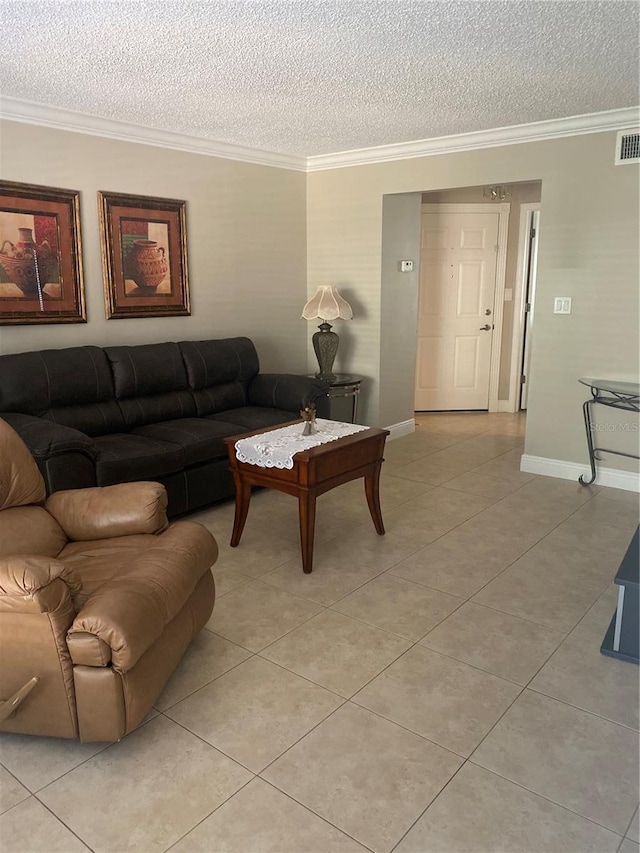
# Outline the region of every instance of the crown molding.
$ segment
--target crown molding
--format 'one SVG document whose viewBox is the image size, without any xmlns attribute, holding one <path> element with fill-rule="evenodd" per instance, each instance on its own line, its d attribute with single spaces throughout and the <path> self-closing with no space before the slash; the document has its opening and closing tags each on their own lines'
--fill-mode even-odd
<svg viewBox="0 0 640 853">
<path fill-rule="evenodd" d="M 634 107 L 455 135 L 307 157 L 255 149 L 183 134 L 136 125 L 132 123 L 106 119 L 86 113 L 67 110 L 0 95 L 0 115 L 3 119 L 113 139 L 254 164 L 307 172 L 467 151 L 607 131 L 619 131 L 637 127 L 640 122 L 640 107 Z"/>
<path fill-rule="evenodd" d="M 307 159 L 307 172 L 360 165 L 373 164 L 405 159 L 461 152 L 485 148 L 516 144 L 607 131 L 616 131 L 637 127 L 640 116 L 640 107 L 614 110 L 468 133 L 322 155 L 312 156 Z"/>
<path fill-rule="evenodd" d="M 106 119 L 85 113 L 61 109 L 0 95 L 0 115 L 3 119 L 118 140 L 149 145 L 208 156 L 234 160 L 253 164 L 305 171 L 307 158 L 239 146 L 198 137 L 136 125 L 132 123 Z"/>
</svg>

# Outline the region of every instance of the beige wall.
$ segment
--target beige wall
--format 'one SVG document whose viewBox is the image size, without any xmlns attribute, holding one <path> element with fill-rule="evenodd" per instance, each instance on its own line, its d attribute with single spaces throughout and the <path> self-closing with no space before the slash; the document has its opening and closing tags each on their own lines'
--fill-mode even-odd
<svg viewBox="0 0 640 853">
<path fill-rule="evenodd" d="M 465 152 L 313 172 L 308 175 L 308 276 L 310 292 L 319 284 L 335 283 L 349 291 L 363 308 L 350 324 L 354 341 L 341 368 L 368 375 L 375 374 L 380 357 L 382 286 L 381 272 L 383 196 L 392 193 L 412 193 L 489 184 L 542 181 L 542 214 L 534 340 L 525 452 L 532 455 L 582 463 L 587 459 L 581 409 L 585 389 L 577 383 L 581 376 L 595 375 L 638 379 L 639 186 L 637 165 L 614 166 L 615 133 L 607 132 Z M 365 415 L 371 424 L 390 425 L 380 419 L 385 403 L 373 394 Z M 573 313 L 569 316 L 553 315 L 553 296 L 573 296 Z M 412 386 L 414 377 L 399 369 L 393 380 Z M 398 348 L 408 347 L 406 328 L 394 333 Z M 410 407 L 393 413 L 394 424 L 412 417 Z M 627 467 L 626 461 L 613 457 L 606 461 L 612 467 Z"/>
<path fill-rule="evenodd" d="M 415 369 L 415 338 L 418 298 L 421 231 L 421 193 L 385 195 L 383 204 L 381 315 L 383 319 L 380 332 L 380 358 L 379 383 L 373 383 L 372 392 L 378 384 L 379 400 L 379 422 L 386 425 L 397 423 L 395 416 L 398 411 L 414 410 L 414 383 L 398 382 L 398 376 L 413 376 Z M 399 261 L 404 260 L 414 260 L 414 271 L 409 273 L 399 271 Z M 365 385 L 362 392 L 367 395 L 369 388 Z"/>
<path fill-rule="evenodd" d="M 88 344 L 134 344 L 168 340 L 199 339 L 244 335 L 254 339 L 264 371 L 307 372 L 307 324 L 299 318 L 306 296 L 305 173 L 268 167 L 6 121 L 1 124 L 0 161 L 2 179 L 79 190 L 87 313 L 87 324 L 0 326 L 0 353 Z M 97 200 L 99 190 L 186 200 L 191 317 L 105 320 Z"/>
<path fill-rule="evenodd" d="M 5 121 L 0 138 L 0 166 L 4 179 L 80 190 L 84 265 L 88 324 L 0 327 L 0 353 L 79 344 L 137 343 L 246 334 L 256 341 L 264 370 L 308 371 L 316 362 L 309 344 L 313 325 L 299 320 L 301 305 L 319 284 L 336 284 L 354 308 L 354 320 L 335 324 L 342 341 L 335 368 L 367 376 L 359 420 L 385 426 L 412 418 L 415 331 L 406 319 L 415 315 L 415 286 L 393 288 L 394 275 L 383 275 L 383 203 L 386 240 L 392 235 L 401 253 L 403 236 L 395 226 L 419 208 L 419 193 L 489 184 L 542 181 L 542 220 L 526 453 L 579 463 L 587 459 L 580 406 L 586 394 L 577 378 L 592 375 L 638 379 L 639 182 L 637 165 L 614 166 L 615 133 L 603 133 L 305 174 Z M 96 194 L 98 190 L 186 199 L 192 317 L 105 320 Z M 553 296 L 573 296 L 573 313 L 569 316 L 552 315 Z M 633 465 L 613 457 L 611 467 Z M 384 196 L 405 195 L 389 205 Z M 629 434 L 620 433 L 614 440 L 625 442 Z"/>
</svg>

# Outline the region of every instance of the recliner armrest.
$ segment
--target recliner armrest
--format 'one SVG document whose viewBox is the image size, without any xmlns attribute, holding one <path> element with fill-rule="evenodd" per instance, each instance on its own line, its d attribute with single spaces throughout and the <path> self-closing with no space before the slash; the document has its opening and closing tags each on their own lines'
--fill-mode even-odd
<svg viewBox="0 0 640 853">
<path fill-rule="evenodd" d="M 248 385 L 248 401 L 249 405 L 272 407 L 297 413 L 306 406 L 313 403 L 320 397 L 326 396 L 329 386 L 325 381 L 305 376 L 292 374 L 258 374 Z"/>
<path fill-rule="evenodd" d="M 45 509 L 54 517 L 69 539 L 76 541 L 103 539 L 139 534 L 157 534 L 167 528 L 167 494 L 164 486 L 155 482 L 135 482 L 102 487 L 68 490 L 56 492 L 45 501 Z"/>
<path fill-rule="evenodd" d="M 76 633 L 92 634 L 110 647 L 113 668 L 122 672 L 129 671 L 144 653 L 160 636 L 168 624 L 184 606 L 201 578 L 216 561 L 218 553 L 217 543 L 209 531 L 201 524 L 180 520 L 159 536 L 157 545 L 151 547 L 135 559 L 134 565 L 125 573 L 105 583 L 87 600 L 74 620 L 68 635 L 70 644 Z"/>
<path fill-rule="evenodd" d="M 57 559 L 41 556 L 22 556 L 18 555 L 0 559 L 0 611 L 23 612 L 51 612 L 59 606 L 60 594 L 55 585 L 56 580 L 63 581 L 71 598 L 81 591 L 81 582 L 73 569 Z"/>
</svg>

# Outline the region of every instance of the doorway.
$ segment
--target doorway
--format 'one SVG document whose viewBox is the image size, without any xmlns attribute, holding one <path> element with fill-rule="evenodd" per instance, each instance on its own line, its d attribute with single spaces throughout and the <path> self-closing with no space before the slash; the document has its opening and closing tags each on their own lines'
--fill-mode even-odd
<svg viewBox="0 0 640 853">
<path fill-rule="evenodd" d="M 502 330 L 509 204 L 427 204 L 422 205 L 421 242 L 417 329 L 417 351 L 414 396 L 414 410 L 419 411 L 497 410 L 498 388 Z"/>
<path fill-rule="evenodd" d="M 517 362 L 518 374 L 516 378 L 517 390 L 517 411 L 526 410 L 530 380 L 531 347 L 535 309 L 535 296 L 537 272 L 538 243 L 540 230 L 540 203 L 521 205 L 521 228 L 519 246 L 519 271 L 521 284 L 519 291 L 521 297 L 519 301 L 519 326 L 514 322 L 514 335 L 517 335 Z"/>
<path fill-rule="evenodd" d="M 528 215 L 535 210 L 539 222 L 543 184 L 538 179 L 493 187 L 474 186 L 423 192 L 421 212 L 459 212 L 463 210 L 483 212 L 506 210 L 507 218 L 499 237 L 498 265 L 493 312 L 487 319 L 492 319 L 489 394 L 488 404 L 470 406 L 474 410 L 494 412 L 518 412 L 521 404 L 522 376 L 530 377 L 525 363 L 525 324 L 528 332 L 527 365 L 531 351 L 537 246 L 539 223 L 536 227 L 536 238 L 526 259 L 524 253 L 525 234 L 529 233 Z M 420 405 L 416 393 L 419 374 L 422 368 L 419 354 L 416 358 L 413 385 L 415 411 L 463 411 L 452 408 L 447 404 L 425 408 Z M 525 274 L 528 268 L 530 281 L 529 299 L 525 299 Z M 499 191 L 497 200 L 487 203 L 493 189 Z M 528 302 L 531 306 L 530 316 L 525 318 L 525 308 Z M 416 334 L 416 352 L 422 347 Z M 477 326 L 478 330 L 487 323 L 484 318 Z M 524 407 L 527 405 L 528 386 L 525 390 Z M 419 278 L 423 280 L 424 274 L 419 265 Z M 419 313 L 424 311 L 424 303 L 420 307 L 416 304 Z M 422 321 L 416 316 L 416 330 Z M 416 282 L 417 290 L 422 284 Z"/>
</svg>

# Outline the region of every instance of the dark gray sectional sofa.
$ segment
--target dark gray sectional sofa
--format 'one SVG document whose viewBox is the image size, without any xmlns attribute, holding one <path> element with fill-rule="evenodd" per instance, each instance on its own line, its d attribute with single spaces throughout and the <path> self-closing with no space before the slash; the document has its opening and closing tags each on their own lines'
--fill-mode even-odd
<svg viewBox="0 0 640 853">
<path fill-rule="evenodd" d="M 172 342 L 135 346 L 94 347 L 88 346 L 0 356 L 0 414 L 20 435 L 30 449 L 44 477 L 48 493 L 64 489 L 141 480 L 159 481 L 166 486 L 169 497 L 169 513 L 172 517 L 234 495 L 224 437 L 296 419 L 303 406 L 315 402 L 321 415 L 328 385 L 318 380 L 292 374 L 260 374 L 257 351 L 249 338 Z"/>
</svg>

